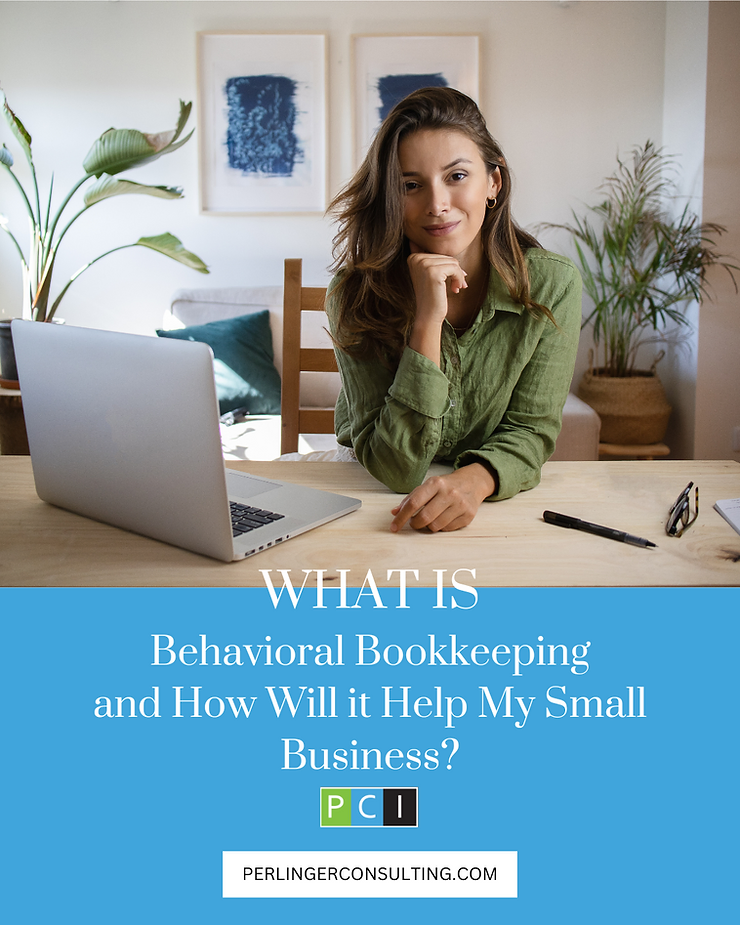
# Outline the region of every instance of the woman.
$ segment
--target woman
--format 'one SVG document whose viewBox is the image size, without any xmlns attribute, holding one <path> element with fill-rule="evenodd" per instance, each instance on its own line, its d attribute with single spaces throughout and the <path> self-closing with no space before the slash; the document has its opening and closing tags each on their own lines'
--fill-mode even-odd
<svg viewBox="0 0 740 925">
<path fill-rule="evenodd" d="M 342 381 L 334 419 L 339 444 L 352 448 L 365 469 L 393 490 L 409 494 L 393 510 L 392 532 L 408 524 L 417 529 L 452 531 L 471 523 L 482 501 L 504 499 L 538 484 L 541 467 L 553 451 L 573 370 L 581 318 L 581 278 L 570 260 L 544 251 L 535 239 L 514 224 L 510 211 L 511 181 L 507 164 L 474 101 L 449 87 L 416 90 L 396 106 L 382 124 L 357 175 L 329 207 L 339 221 L 334 253 L 339 271 L 330 285 L 327 309 Z M 452 464 L 451 473 L 422 482 L 432 461 Z"/>
</svg>

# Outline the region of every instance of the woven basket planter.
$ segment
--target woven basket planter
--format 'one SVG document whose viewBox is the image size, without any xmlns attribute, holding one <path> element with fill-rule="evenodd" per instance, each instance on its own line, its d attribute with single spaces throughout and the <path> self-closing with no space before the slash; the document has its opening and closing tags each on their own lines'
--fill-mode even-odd
<svg viewBox="0 0 740 925">
<path fill-rule="evenodd" d="M 634 375 L 623 378 L 601 375 L 599 369 L 585 372 L 578 388 L 578 395 L 599 414 L 601 421 L 601 442 L 628 445 L 645 445 L 663 442 L 672 408 L 668 403 L 661 381 L 653 371 L 635 371 Z"/>
</svg>

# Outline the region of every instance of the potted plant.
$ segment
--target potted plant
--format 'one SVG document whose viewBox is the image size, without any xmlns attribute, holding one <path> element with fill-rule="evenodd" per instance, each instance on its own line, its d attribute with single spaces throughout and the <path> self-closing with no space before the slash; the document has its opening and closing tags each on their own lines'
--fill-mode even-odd
<svg viewBox="0 0 740 925">
<path fill-rule="evenodd" d="M 168 233 L 142 238 L 107 251 L 91 260 L 74 273 L 52 300 L 51 291 L 54 266 L 60 244 L 71 227 L 81 216 L 102 201 L 120 195 L 146 195 L 166 199 L 182 199 L 182 190 L 177 187 L 145 185 L 117 176 L 124 171 L 153 161 L 176 150 L 187 142 L 193 133 L 180 137 L 190 115 L 191 103 L 180 102 L 180 114 L 175 129 L 157 134 L 147 134 L 131 129 L 109 129 L 94 142 L 83 162 L 84 175 L 76 182 L 57 207 L 53 208 L 53 175 L 46 196 L 42 199 L 32 154 L 31 137 L 21 121 L 8 106 L 4 93 L 0 90 L 0 108 L 30 167 L 30 182 L 27 189 L 13 170 L 14 159 L 4 143 L 0 149 L 0 164 L 10 177 L 21 198 L 29 217 L 31 234 L 29 249 L 25 252 L 10 228 L 7 218 L 0 214 L 0 227 L 8 235 L 20 258 L 23 277 L 23 317 L 38 321 L 51 321 L 70 286 L 87 269 L 109 254 L 126 248 L 139 246 L 154 250 L 202 273 L 208 273 L 208 269 L 201 259 L 186 249 L 180 240 Z M 81 205 L 67 221 L 62 218 L 83 184 L 88 184 Z M 10 323 L 0 323 L 0 336 L 6 338 L 5 356 L 9 356 Z M 0 375 L 9 380 L 3 365 Z"/>
<path fill-rule="evenodd" d="M 707 268 L 718 265 L 726 268 L 735 283 L 733 271 L 739 269 L 717 250 L 717 240 L 727 229 L 715 223 L 702 223 L 687 205 L 678 210 L 675 183 L 671 177 L 674 159 L 649 141 L 633 149 L 630 162 L 617 159 L 617 170 L 600 186 L 606 197 L 580 217 L 574 210 L 572 223 L 546 225 L 566 230 L 572 235 L 585 290 L 594 305 L 582 325 L 592 327 L 597 360 L 584 375 L 577 394 L 598 412 L 602 421 L 601 442 L 621 444 L 651 444 L 663 441 L 671 410 L 654 368 L 662 355 L 661 351 L 649 370 L 636 369 L 638 349 L 645 344 L 680 339 L 681 329 L 691 325 L 686 313 L 692 302 L 710 296 L 706 281 Z"/>
</svg>

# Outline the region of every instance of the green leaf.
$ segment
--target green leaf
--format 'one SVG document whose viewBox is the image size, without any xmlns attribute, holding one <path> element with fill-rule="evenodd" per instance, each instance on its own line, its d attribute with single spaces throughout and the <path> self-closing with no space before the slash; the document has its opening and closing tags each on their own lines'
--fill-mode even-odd
<svg viewBox="0 0 740 925">
<path fill-rule="evenodd" d="M 134 244 L 150 248 L 202 273 L 209 273 L 208 268 L 198 256 L 185 249 L 181 241 L 170 233 L 165 233 L 154 237 L 142 237 Z"/>
<path fill-rule="evenodd" d="M 183 196 L 182 189 L 178 187 L 156 186 L 139 184 L 126 179 L 119 179 L 103 174 L 92 186 L 88 188 L 84 196 L 84 202 L 87 207 L 99 202 L 117 195 L 134 194 L 140 194 L 167 199 L 177 199 Z"/>
<path fill-rule="evenodd" d="M 174 130 L 155 134 L 146 134 L 134 129 L 118 129 L 112 128 L 103 133 L 93 145 L 82 164 L 87 174 L 100 177 L 104 174 L 114 175 L 123 171 L 155 160 L 165 154 L 172 152 L 186 143 L 192 135 L 192 131 L 184 138 L 177 141 L 190 114 L 191 104 L 180 101 L 180 112 L 177 124 Z"/>
<path fill-rule="evenodd" d="M 14 162 L 11 153 L 4 144 L 0 150 L 0 163 L 9 168 L 12 167 Z"/>
<path fill-rule="evenodd" d="M 182 132 L 189 118 L 192 107 L 192 102 L 185 103 L 185 102 L 181 100 L 179 101 L 180 107 L 178 121 L 172 141 L 175 142 Z"/>
<path fill-rule="evenodd" d="M 25 128 L 23 124 L 13 112 L 8 105 L 4 92 L 0 89 L 0 102 L 2 105 L 3 114 L 13 134 L 20 144 L 29 163 L 33 165 L 31 146 L 31 136 Z"/>
<path fill-rule="evenodd" d="M 43 269 L 43 273 L 39 282 L 37 290 L 33 295 L 32 302 L 33 318 L 37 321 L 43 321 L 47 320 L 47 308 L 56 254 L 52 251 L 50 257 Z"/>
</svg>

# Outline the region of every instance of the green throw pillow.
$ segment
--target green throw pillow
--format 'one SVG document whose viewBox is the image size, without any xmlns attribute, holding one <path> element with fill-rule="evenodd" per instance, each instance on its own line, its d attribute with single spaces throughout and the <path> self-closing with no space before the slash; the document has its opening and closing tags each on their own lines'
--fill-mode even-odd
<svg viewBox="0 0 740 925">
<path fill-rule="evenodd" d="M 255 313 L 175 330 L 156 330 L 159 336 L 203 342 L 209 345 L 214 353 L 214 372 L 221 414 L 245 406 L 250 414 L 279 414 L 281 380 L 273 362 L 274 357 L 268 310 Z"/>
</svg>

